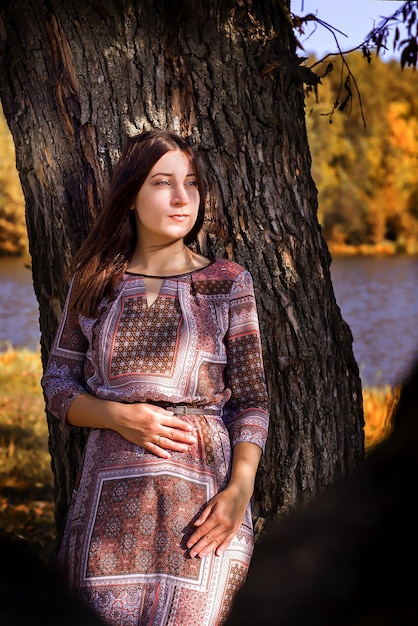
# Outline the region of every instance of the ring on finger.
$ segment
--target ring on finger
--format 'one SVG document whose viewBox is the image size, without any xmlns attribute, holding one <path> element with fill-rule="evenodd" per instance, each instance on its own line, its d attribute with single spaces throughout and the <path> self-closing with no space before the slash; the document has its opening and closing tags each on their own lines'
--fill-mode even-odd
<svg viewBox="0 0 418 626">
<path fill-rule="evenodd" d="M 162 437 L 162 435 L 158 435 L 156 443 L 156 445 L 159 445 L 160 443 L 160 441 Z"/>
</svg>

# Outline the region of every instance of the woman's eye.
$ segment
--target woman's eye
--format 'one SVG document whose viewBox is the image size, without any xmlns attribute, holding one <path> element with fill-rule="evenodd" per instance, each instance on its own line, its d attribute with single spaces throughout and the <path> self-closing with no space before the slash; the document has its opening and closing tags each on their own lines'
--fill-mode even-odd
<svg viewBox="0 0 418 626">
<path fill-rule="evenodd" d="M 192 186 L 197 186 L 197 181 L 195 180 L 190 180 L 189 182 L 188 180 L 186 184 Z"/>
<path fill-rule="evenodd" d="M 157 185 L 168 185 L 169 183 L 169 181 L 167 180 L 161 180 L 156 182 Z"/>
</svg>

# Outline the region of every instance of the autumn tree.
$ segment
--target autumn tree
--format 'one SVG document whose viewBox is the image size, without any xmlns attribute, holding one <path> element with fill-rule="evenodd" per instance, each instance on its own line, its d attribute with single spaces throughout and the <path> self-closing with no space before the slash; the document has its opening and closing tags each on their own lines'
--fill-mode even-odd
<svg viewBox="0 0 418 626">
<path fill-rule="evenodd" d="M 346 58 L 361 90 L 362 117 L 359 100 L 354 97 L 345 111 L 332 113 L 343 67 L 339 58 L 333 60 L 333 70 L 321 84 L 317 98 L 310 92 L 306 98 L 306 121 L 313 162 L 312 173 L 318 190 L 319 206 L 319 218 L 326 240 L 332 251 L 340 244 L 368 244 L 372 247 L 391 240 L 394 250 L 401 252 L 416 250 L 418 234 L 416 160 L 418 152 L 418 98 L 416 93 L 415 70 L 401 67 L 397 60 L 386 62 L 376 57 L 370 66 L 360 51 L 349 53 Z M 326 62 L 317 66 L 319 74 L 324 71 Z M 345 98 L 343 87 L 341 101 Z"/>
<path fill-rule="evenodd" d="M 27 238 L 24 217 L 24 200 L 21 188 L 16 174 L 13 142 L 3 116 L 1 106 L 0 107 L 0 256 L 7 255 L 21 255 L 27 252 Z"/>
<path fill-rule="evenodd" d="M 101 207 L 111 171 L 126 136 L 153 126 L 170 127 L 188 138 L 198 152 L 206 173 L 208 218 L 200 244 L 203 253 L 232 258 L 252 271 L 256 288 L 272 417 L 268 445 L 257 480 L 254 512 L 260 523 L 306 501 L 319 490 L 353 469 L 364 451 L 361 383 L 352 350 L 352 337 L 336 303 L 329 271 L 331 259 L 317 222 L 317 200 L 305 127 L 303 81 L 311 77 L 300 70 L 287 0 L 213 0 L 209 2 L 122 0 L 11 0 L 0 7 L 1 56 L 0 91 L 4 112 L 15 141 L 18 168 L 24 193 L 35 292 L 39 302 L 42 352 L 44 364 L 59 320 L 68 283 L 67 267 Z M 61 531 L 86 434 L 76 429 L 64 429 L 48 414 L 52 460 L 55 477 L 58 538 Z"/>
</svg>

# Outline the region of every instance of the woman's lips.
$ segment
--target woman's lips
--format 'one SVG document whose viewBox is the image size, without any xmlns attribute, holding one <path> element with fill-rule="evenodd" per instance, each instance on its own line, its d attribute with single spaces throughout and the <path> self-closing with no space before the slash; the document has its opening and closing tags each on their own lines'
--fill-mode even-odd
<svg viewBox="0 0 418 626">
<path fill-rule="evenodd" d="M 182 214 L 177 214 L 175 215 L 171 215 L 170 218 L 175 220 L 178 221 L 182 221 L 188 218 L 188 215 Z"/>
</svg>

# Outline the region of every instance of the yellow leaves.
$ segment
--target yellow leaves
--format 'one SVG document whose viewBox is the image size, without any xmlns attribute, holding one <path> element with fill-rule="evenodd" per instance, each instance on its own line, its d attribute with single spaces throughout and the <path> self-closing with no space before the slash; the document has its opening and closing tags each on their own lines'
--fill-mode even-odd
<svg viewBox="0 0 418 626">
<path fill-rule="evenodd" d="M 28 247 L 27 235 L 25 219 L 25 205 L 23 193 L 21 188 L 20 181 L 16 168 L 14 144 L 0 104 L 0 253 L 5 254 L 21 254 L 27 251 Z"/>
<path fill-rule="evenodd" d="M 335 60 L 336 70 L 324 79 L 319 91 L 319 102 L 312 102 L 312 98 L 306 97 L 307 108 L 306 122 L 312 159 L 312 174 L 318 190 L 318 216 L 329 247 L 335 250 L 336 245 L 351 245 L 356 249 L 365 244 L 374 248 L 390 245 L 392 253 L 416 250 L 418 239 L 418 222 L 416 204 L 418 189 L 417 175 L 418 145 L 418 129 L 416 77 L 409 69 L 402 71 L 398 63 L 374 59 L 370 68 L 358 52 L 346 57 L 358 85 L 367 126 L 363 126 L 358 103 L 353 97 L 353 110 L 348 114 L 334 113 L 331 126 L 327 120 L 336 100 L 343 99 L 339 92 L 343 86 L 338 83 L 343 69 L 339 60 Z M 338 234 L 338 241 L 333 239 L 334 234 Z"/>
<path fill-rule="evenodd" d="M 418 140 L 418 119 L 411 115 L 409 103 L 400 101 L 391 102 L 388 108 L 388 117 L 390 133 L 390 142 L 393 149 L 392 166 L 392 177 L 397 191 L 398 197 L 401 201 L 401 211 L 407 204 L 411 190 L 416 183 L 417 178 Z"/>
<path fill-rule="evenodd" d="M 409 103 L 402 101 L 389 102 L 388 113 L 388 118 L 390 126 L 392 144 L 412 153 L 417 154 L 418 124 L 417 118 L 411 117 Z"/>
<path fill-rule="evenodd" d="M 399 388 L 394 389 L 388 386 L 381 388 L 367 388 L 363 390 L 363 405 L 365 421 L 365 445 L 366 451 L 384 439 L 390 434 L 392 427 L 392 416 L 394 408 L 399 397 Z"/>
</svg>

